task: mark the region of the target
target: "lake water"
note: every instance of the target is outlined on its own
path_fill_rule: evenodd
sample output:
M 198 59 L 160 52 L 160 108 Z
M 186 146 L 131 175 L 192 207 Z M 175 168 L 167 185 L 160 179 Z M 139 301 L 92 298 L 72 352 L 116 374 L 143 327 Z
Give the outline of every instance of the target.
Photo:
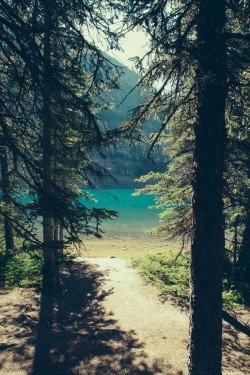
M 107 189 L 105 192 L 88 190 L 98 202 L 97 204 L 93 204 L 92 206 L 98 208 L 106 208 L 111 210 L 118 211 L 118 219 L 104 221 L 101 227 L 107 234 L 116 232 L 133 233 L 145 233 L 145 231 L 152 229 L 159 225 L 159 210 L 154 208 L 150 209 L 147 207 L 155 205 L 154 195 L 143 195 L 135 196 L 131 195 L 136 191 L 131 189 Z
M 87 202 L 84 200 L 81 202 L 89 208 L 93 207 L 100 208 L 104 208 L 118 212 L 118 217 L 113 220 L 104 220 L 99 228 L 107 235 L 110 235 L 111 237 L 115 234 L 121 234 L 126 236 L 126 234 L 134 236 L 134 235 L 143 234 L 147 231 L 154 228 L 159 225 L 159 219 L 158 215 L 160 211 L 154 208 L 149 209 L 150 206 L 154 206 L 155 202 L 153 195 L 146 195 L 132 196 L 135 190 L 131 189 L 107 189 L 104 191 L 98 191 L 89 189 L 85 189 L 99 202 L 95 203 Z M 40 235 L 42 230 L 41 223 L 42 219 L 40 217 L 35 227 Z M 27 202 L 27 198 L 25 197 L 21 199 L 25 202 Z

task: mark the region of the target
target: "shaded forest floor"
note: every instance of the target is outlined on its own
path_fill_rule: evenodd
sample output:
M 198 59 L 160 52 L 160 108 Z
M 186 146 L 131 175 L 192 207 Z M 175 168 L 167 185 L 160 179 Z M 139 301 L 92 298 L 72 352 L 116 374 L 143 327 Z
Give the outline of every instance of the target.
M 126 260 L 117 258 L 79 258 L 62 271 L 54 294 L 47 296 L 38 289 L 22 289 L 9 292 L 2 292 L 0 298 L 0 375 L 28 375 L 35 374 L 52 375 L 74 374 L 78 375 L 111 374 L 128 375 L 187 374 L 188 314 L 170 300 L 160 301 L 157 291 L 151 285 L 146 285 L 135 270 L 128 266 Z M 243 375 L 249 373 L 249 337 L 235 330 L 228 324 L 224 324 L 223 347 L 223 375 L 236 374 Z M 244 310 L 237 312 L 238 319 L 246 322 L 250 319 L 249 312 Z

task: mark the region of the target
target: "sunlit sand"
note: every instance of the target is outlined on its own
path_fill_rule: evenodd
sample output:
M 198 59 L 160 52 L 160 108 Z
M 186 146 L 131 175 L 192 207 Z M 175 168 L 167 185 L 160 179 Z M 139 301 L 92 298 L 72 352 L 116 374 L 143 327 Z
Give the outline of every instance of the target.
M 80 248 L 82 256 L 94 258 L 106 257 L 129 258 L 142 255 L 146 253 L 154 253 L 166 251 L 171 249 L 176 251 L 181 250 L 182 244 L 181 240 L 169 240 L 164 236 L 139 233 L 118 233 L 107 234 L 106 232 L 101 239 L 90 237 L 83 238 L 83 242 Z

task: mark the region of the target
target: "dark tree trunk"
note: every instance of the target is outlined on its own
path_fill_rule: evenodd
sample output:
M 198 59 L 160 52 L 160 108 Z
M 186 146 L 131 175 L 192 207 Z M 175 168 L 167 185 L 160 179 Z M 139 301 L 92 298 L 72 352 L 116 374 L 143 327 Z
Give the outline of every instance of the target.
M 45 28 L 46 30 L 44 36 L 44 71 L 43 94 L 43 241 L 44 263 L 44 275 L 45 283 L 49 288 L 53 286 L 54 282 L 55 269 L 53 239 L 53 213 L 51 207 L 52 183 L 53 174 L 52 165 L 52 118 L 50 105 L 51 97 L 51 84 L 50 79 L 51 57 L 51 13 L 48 5 L 45 3 L 44 7 L 45 9 Z
M 63 226 L 64 225 L 60 224 L 60 228 L 59 237 L 60 241 L 63 241 L 64 239 Z
M 59 240 L 58 229 L 59 229 L 58 222 L 56 218 L 54 218 L 54 241 L 58 241 Z
M 8 174 L 8 164 L 7 151 L 7 147 L 3 145 L 0 145 L 0 150 L 1 156 L 0 154 L 1 164 L 1 178 L 2 182 L 1 186 L 2 192 L 2 198 L 5 205 L 10 207 L 11 202 L 10 195 L 10 184 Z M 14 243 L 13 230 L 10 221 L 6 216 L 4 219 L 5 246 L 6 244 L 6 254 L 7 258 L 10 254 L 10 253 L 14 248 Z
M 245 281 L 250 282 L 250 213 L 249 211 L 247 215 L 246 224 L 244 229 L 243 236 L 242 245 L 239 258 L 239 263 L 243 269 L 243 272 Z
M 58 234 L 59 228 L 58 221 L 56 216 L 54 216 L 54 222 L 53 220 L 54 226 L 53 225 L 54 231 L 54 241 L 58 241 L 59 237 L 59 232 Z M 57 170 L 58 166 L 56 160 L 54 160 L 53 180 L 54 186 L 56 186 L 57 182 Z M 55 142 L 54 146 L 57 150 L 57 146 Z M 56 139 L 56 134 L 54 130 L 54 135 Z M 56 193 L 55 189 L 54 192 L 55 193 Z
M 241 271 L 242 277 L 244 282 L 248 284 L 250 281 L 250 190 L 248 190 L 246 198 L 246 210 L 247 214 L 246 215 L 245 226 L 244 228 L 242 242 L 239 254 L 239 260 L 238 262 L 241 269 Z M 249 168 L 248 174 L 248 178 L 250 178 L 250 170 Z
M 224 151 L 226 135 L 225 131 L 226 63 L 226 54 L 225 41 L 223 37 L 223 31 L 225 24 L 225 0 L 201 0 L 199 4 L 200 9 L 197 36 L 198 41 L 197 70 L 196 74 L 197 82 L 197 121 L 195 127 L 194 158 L 194 185 L 193 208 L 193 233 L 191 249 L 190 276 L 191 291 L 190 300 L 191 306 L 190 316 L 189 375 L 221 375 L 222 310 L 222 252 L 224 247 L 223 208 L 222 191 L 223 187 Z
M 60 223 L 59 236 L 59 240 L 62 241 L 64 240 L 64 228 L 62 220 Z M 66 182 L 65 178 L 63 178 L 62 183 L 62 188 L 65 189 L 66 187 Z

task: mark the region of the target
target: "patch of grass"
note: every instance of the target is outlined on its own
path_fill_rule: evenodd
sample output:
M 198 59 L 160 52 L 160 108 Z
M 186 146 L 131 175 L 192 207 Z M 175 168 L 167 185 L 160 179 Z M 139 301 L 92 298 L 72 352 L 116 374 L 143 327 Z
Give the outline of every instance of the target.
M 0 247 L 0 288 L 6 288 L 10 289 L 17 288 L 22 288 L 31 287 L 36 285 L 40 285 L 42 281 L 43 261 L 43 255 L 41 249 L 25 249 L 16 247 L 16 251 L 7 258 L 6 258 L 4 249 Z M 59 268 L 64 264 L 70 261 L 74 258 L 70 252 L 66 250 L 63 254 L 55 254 L 55 262 Z
M 177 252 L 169 251 L 167 252 L 161 252 L 154 254 L 148 254 L 141 257 L 132 257 L 132 265 L 138 270 L 145 280 L 153 284 L 162 292 L 166 292 L 178 298 L 179 302 L 188 307 L 189 299 L 189 252 L 184 252 L 177 257 Z M 223 307 L 228 309 L 241 306 L 244 302 L 240 291 L 234 287 L 227 277 L 223 277 Z
M 23 252 L 18 254 L 13 255 L 10 259 L 7 260 L 3 274 L 4 274 L 4 286 L 8 288 L 22 287 L 26 287 L 38 284 L 42 281 L 42 259 L 41 255 L 37 252 L 31 254 Z
M 176 259 L 177 253 L 171 251 L 158 253 L 152 255 L 148 254 L 142 257 L 132 258 L 132 265 L 137 268 L 146 280 L 150 282 L 154 285 L 161 291 L 168 292 L 175 296 L 179 298 L 182 303 L 186 305 L 188 304 L 189 287 L 189 276 L 188 253 L 183 253 Z

